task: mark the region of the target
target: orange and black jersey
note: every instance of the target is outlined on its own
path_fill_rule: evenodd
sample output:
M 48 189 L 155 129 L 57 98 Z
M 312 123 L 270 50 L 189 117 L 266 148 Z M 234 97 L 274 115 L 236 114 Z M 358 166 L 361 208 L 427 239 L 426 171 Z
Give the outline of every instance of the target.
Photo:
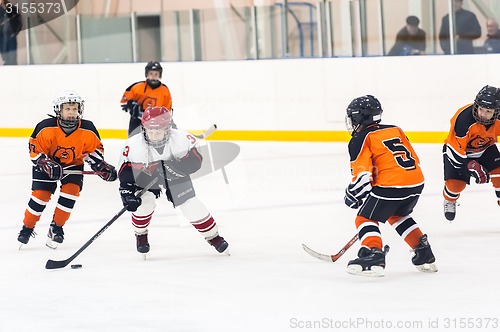
M 420 167 L 420 162 L 417 155 L 402 129 L 396 126 L 390 125 L 382 125 L 378 124 L 369 127 L 353 135 L 348 146 L 350 158 L 351 173 L 353 177 L 352 183 L 356 182 L 359 177 L 369 174 L 371 178 L 372 194 L 389 199 L 398 199 L 421 193 L 424 183 L 424 177 Z
M 485 150 L 497 142 L 497 138 L 500 134 L 500 120 L 496 120 L 493 124 L 486 126 L 476 121 L 473 115 L 473 104 L 469 104 L 459 109 L 450 121 L 451 127 L 447 137 L 444 143 L 457 155 L 454 157 L 463 158 L 479 158 Z
M 133 100 L 137 101 L 142 108 L 142 110 L 146 110 L 148 107 L 163 106 L 167 107 L 170 111 L 172 108 L 172 99 L 171 94 L 168 87 L 163 83 L 158 87 L 154 89 L 149 86 L 145 81 L 141 81 L 132 84 L 127 88 L 122 97 L 120 102 L 122 106 L 126 105 L 129 100 Z
M 91 121 L 82 119 L 76 130 L 68 135 L 61 129 L 56 118 L 48 118 L 37 124 L 29 140 L 29 148 L 31 160 L 35 163 L 42 153 L 65 167 L 68 166 L 78 166 L 84 164 L 84 159 L 88 156 L 95 161 L 104 159 L 104 149 L 98 132 L 94 125 Z

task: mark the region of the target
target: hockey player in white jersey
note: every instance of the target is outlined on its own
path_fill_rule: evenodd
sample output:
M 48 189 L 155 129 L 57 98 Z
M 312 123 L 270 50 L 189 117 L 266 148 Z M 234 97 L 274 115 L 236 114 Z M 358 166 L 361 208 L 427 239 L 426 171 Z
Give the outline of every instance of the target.
M 137 251 L 143 254 L 149 252 L 148 230 L 156 205 L 156 200 L 162 194 L 161 187 L 165 190 L 167 198 L 175 207 L 180 209 L 182 213 L 204 238 L 211 245 L 220 253 L 227 253 L 228 243 L 218 232 L 218 226 L 210 213 L 202 202 L 196 196 L 190 175 L 200 169 L 202 162 L 202 158 L 197 149 L 198 143 L 196 138 L 186 131 L 178 129 L 172 129 L 172 113 L 164 106 L 147 108 L 144 112 L 141 122 L 142 131 L 128 139 L 122 152 L 119 171 L 120 193 L 125 208 L 132 213 L 132 224 L 135 232 L 137 247 Z M 140 197 L 136 197 L 135 193 L 150 183 L 157 176 L 160 180 L 152 188 Z

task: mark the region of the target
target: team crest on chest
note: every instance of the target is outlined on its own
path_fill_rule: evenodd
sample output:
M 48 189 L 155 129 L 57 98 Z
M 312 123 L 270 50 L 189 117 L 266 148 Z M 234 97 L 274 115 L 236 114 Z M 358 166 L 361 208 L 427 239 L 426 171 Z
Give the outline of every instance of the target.
M 71 163 L 75 158 L 75 147 L 67 147 L 57 146 L 57 148 L 55 152 L 54 153 L 54 158 L 62 163 L 67 164 Z
M 487 137 L 485 138 L 477 135 L 477 136 L 473 138 L 469 141 L 467 145 L 468 145 L 467 148 L 473 150 L 481 150 L 495 143 L 492 137 Z

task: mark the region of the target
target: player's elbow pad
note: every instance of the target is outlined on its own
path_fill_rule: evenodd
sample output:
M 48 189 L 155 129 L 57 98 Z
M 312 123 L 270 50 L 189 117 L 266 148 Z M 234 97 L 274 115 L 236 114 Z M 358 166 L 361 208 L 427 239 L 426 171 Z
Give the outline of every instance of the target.
M 194 148 L 189 151 L 188 155 L 181 159 L 179 161 L 180 168 L 182 169 L 185 174 L 191 174 L 197 171 L 201 168 L 203 158 L 196 148 Z

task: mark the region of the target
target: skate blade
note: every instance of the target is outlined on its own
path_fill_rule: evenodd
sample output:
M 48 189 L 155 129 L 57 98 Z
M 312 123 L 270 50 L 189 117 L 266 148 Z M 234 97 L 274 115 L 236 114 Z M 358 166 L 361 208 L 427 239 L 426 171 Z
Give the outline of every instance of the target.
M 58 243 L 54 241 L 50 238 L 48 238 L 46 244 L 46 246 L 54 250 L 57 249 L 58 245 Z
M 426 273 L 433 273 L 438 272 L 438 269 L 435 263 L 429 263 L 431 264 L 426 264 L 415 266 L 416 267 L 418 271 Z
M 143 260 L 147 260 L 147 254 L 145 253 L 140 254 L 142 255 Z
M 377 266 L 372 266 L 370 270 L 367 270 L 363 271 L 362 267 L 359 265 L 351 265 L 347 267 L 347 271 L 349 274 L 362 276 L 371 277 L 382 277 L 385 275 L 385 271 L 383 267 Z

